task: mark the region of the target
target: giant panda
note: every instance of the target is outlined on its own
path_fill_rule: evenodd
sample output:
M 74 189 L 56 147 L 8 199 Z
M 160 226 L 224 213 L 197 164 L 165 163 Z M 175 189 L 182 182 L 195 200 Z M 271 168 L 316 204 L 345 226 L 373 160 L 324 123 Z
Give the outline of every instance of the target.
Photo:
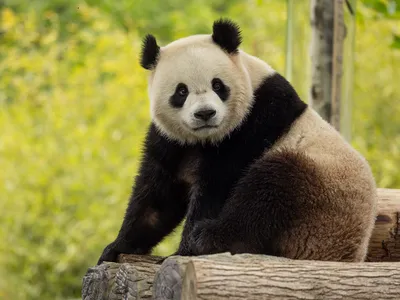
M 230 19 L 218 19 L 213 24 L 212 33 L 189 36 L 160 47 L 152 34 L 144 37 L 140 63 L 149 72 L 148 85 L 151 120 L 144 143 L 141 163 L 121 228 L 116 239 L 105 248 L 98 262 L 115 261 L 119 253 L 146 254 L 186 218 L 179 247 L 174 254 L 183 256 L 212 254 L 221 252 L 263 254 L 297 259 L 358 262 L 364 260 L 374 223 L 377 196 L 375 181 L 368 162 L 343 139 L 339 133 L 300 98 L 290 83 L 267 63 L 239 49 L 242 39 L 240 27 Z

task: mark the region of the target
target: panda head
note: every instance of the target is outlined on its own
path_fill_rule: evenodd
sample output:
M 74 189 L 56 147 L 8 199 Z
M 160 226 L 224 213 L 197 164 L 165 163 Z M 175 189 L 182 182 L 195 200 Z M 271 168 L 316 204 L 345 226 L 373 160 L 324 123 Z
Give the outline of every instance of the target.
M 241 43 L 240 28 L 231 21 L 222 19 L 214 22 L 212 35 L 195 35 L 176 40 L 164 47 L 159 47 L 154 36 L 148 35 L 144 38 L 141 56 L 141 66 L 150 71 L 148 89 L 150 100 L 150 109 L 152 119 L 159 131 L 168 138 L 184 144 L 190 144 L 210 142 L 216 144 L 228 135 L 243 122 L 251 106 L 253 92 L 248 72 L 241 60 L 240 52 L 238 48 Z

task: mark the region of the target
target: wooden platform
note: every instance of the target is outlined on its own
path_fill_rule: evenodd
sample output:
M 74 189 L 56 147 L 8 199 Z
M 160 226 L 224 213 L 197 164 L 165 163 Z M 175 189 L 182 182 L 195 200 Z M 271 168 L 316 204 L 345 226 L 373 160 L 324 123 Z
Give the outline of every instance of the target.
M 293 260 L 271 256 L 242 254 L 233 256 L 228 253 L 195 257 L 170 257 L 160 264 L 161 257 L 128 255 L 120 255 L 118 263 L 106 263 L 89 269 L 83 280 L 82 299 L 86 300 L 103 299 L 164 299 L 285 299 L 400 299 L 400 190 L 378 189 L 379 200 L 378 205 L 378 214 L 370 243 L 367 261 L 363 263 L 347 263 Z

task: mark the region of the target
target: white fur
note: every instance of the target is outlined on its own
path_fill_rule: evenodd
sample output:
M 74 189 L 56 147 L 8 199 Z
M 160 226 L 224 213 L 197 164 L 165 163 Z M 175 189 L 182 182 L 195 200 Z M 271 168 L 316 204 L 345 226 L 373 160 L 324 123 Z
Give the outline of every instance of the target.
M 190 93 L 183 107 L 178 113 L 182 121 L 182 123 L 190 129 L 195 129 L 205 125 L 205 122 L 198 119 L 193 116 L 197 111 L 209 109 L 216 110 L 216 115 L 206 124 L 213 126 L 220 126 L 227 114 L 226 110 L 227 110 L 226 106 L 214 92 L 208 89 L 207 91 L 200 93 Z M 206 129 L 204 130 L 200 130 L 198 134 L 207 134 L 211 129 Z
M 257 58 L 240 51 L 238 54 L 230 55 L 225 52 L 212 41 L 211 35 L 195 35 L 177 40 L 160 49 L 160 55 L 155 69 L 150 73 L 149 82 L 150 110 L 152 119 L 162 134 L 183 144 L 188 143 L 207 142 L 216 143 L 228 135 L 244 121 L 253 103 L 253 93 L 265 77 L 269 76 L 275 72 L 269 65 Z M 183 83 L 188 86 L 189 94 L 182 108 L 175 108 L 170 105 L 169 100 L 179 83 Z M 195 130 L 204 123 L 194 117 L 194 113 L 200 109 L 216 109 L 216 115 L 210 120 L 211 125 L 219 127 Z M 230 89 L 230 96 L 224 103 L 212 89 L 211 80 L 216 77 L 221 79 Z

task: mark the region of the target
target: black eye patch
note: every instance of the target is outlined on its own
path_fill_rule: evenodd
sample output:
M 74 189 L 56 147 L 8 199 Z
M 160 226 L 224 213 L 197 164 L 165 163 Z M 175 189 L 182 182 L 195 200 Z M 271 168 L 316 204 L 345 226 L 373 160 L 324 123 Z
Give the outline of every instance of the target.
M 189 93 L 188 87 L 184 84 L 183 83 L 179 83 L 176 87 L 174 94 L 170 97 L 169 101 L 171 105 L 172 106 L 176 108 L 181 108 L 184 104 L 186 100 Z
M 224 84 L 222 80 L 218 78 L 214 78 L 211 82 L 212 88 L 215 93 L 219 96 L 222 101 L 226 101 L 228 98 L 230 94 L 230 90 L 229 87 Z

